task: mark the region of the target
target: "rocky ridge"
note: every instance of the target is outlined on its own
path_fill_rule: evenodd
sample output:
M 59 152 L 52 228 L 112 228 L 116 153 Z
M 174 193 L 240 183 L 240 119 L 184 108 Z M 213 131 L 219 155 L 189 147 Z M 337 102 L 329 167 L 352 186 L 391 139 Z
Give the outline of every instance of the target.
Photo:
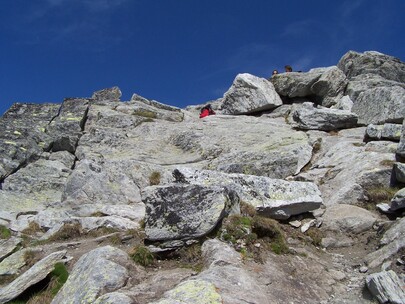
M 121 91 L 116 87 L 95 92 L 90 98 L 68 98 L 61 104 L 14 104 L 0 119 L 0 233 L 0 303 L 38 297 L 39 286 L 50 285 L 55 264 L 65 263 L 69 276 L 61 289 L 43 303 L 328 303 L 405 303 L 405 187 L 405 64 L 396 58 L 373 51 L 361 53 L 350 51 L 343 56 L 336 66 L 274 75 L 268 80 L 248 74 L 239 74 L 222 98 L 211 103 L 217 114 L 199 120 L 198 112 L 202 105 L 180 109 L 134 94 L 130 101 L 120 102 Z M 146 248 L 143 258 L 156 257 L 152 265 L 144 267 L 133 262 L 135 248 Z

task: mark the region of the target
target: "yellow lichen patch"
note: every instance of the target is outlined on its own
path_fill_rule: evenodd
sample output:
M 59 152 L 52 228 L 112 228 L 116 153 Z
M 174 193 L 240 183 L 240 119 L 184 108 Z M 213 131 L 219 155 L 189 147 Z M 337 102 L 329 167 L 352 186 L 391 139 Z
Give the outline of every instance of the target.
M 20 150 L 25 151 L 27 151 L 27 149 L 23 147 L 20 147 Z
M 3 143 L 12 145 L 17 146 L 17 143 L 10 141 L 6 141 Z
M 18 131 L 14 131 L 13 134 L 18 135 L 22 135 L 22 133 Z
M 65 119 L 68 121 L 81 121 L 81 118 L 79 117 L 69 117 Z
M 167 295 L 170 299 L 177 300 L 182 303 L 209 304 L 219 304 L 223 303 L 221 295 L 217 291 L 214 284 L 204 281 L 200 280 L 191 280 L 180 284 L 174 289 L 168 292 Z

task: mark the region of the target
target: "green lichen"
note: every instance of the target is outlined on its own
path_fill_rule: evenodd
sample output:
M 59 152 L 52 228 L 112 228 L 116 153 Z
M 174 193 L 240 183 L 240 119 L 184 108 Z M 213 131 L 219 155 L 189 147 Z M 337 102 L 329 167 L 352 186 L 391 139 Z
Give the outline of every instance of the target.
M 199 280 L 191 280 L 183 283 L 178 286 L 167 294 L 170 299 L 176 300 L 183 303 L 208 304 L 219 304 L 223 303 L 221 295 L 218 292 L 216 287 L 211 283 L 205 281 Z
M 22 135 L 22 133 L 18 131 L 14 131 L 13 134 L 18 135 Z

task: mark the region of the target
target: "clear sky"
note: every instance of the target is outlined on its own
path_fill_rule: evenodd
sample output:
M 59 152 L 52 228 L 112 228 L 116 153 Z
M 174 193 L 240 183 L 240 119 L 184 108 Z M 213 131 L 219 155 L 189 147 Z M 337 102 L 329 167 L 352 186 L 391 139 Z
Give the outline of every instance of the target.
M 21 0 L 0 0 L 0 116 L 15 102 L 46 102 L 61 103 L 65 97 L 90 97 L 94 91 L 113 86 L 119 86 L 123 94 L 122 100 L 129 100 L 133 93 L 168 104 L 182 107 L 193 104 L 199 104 L 222 96 L 238 73 L 248 73 L 267 78 L 273 69 L 283 70 L 284 65 L 289 64 L 296 70 L 306 71 L 311 68 L 335 65 L 348 50 L 360 51 L 374 50 L 405 60 L 405 0 L 286 0 L 280 1 L 260 0 Z

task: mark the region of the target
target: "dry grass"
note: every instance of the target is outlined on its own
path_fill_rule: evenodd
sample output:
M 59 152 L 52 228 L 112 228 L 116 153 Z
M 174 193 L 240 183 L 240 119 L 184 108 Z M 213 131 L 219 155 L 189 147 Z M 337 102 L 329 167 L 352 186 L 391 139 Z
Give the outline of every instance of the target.
M 64 224 L 64 226 L 56 233 L 51 237 L 47 240 L 50 241 L 55 241 L 66 240 L 78 237 L 80 237 L 83 233 L 81 225 L 78 223 L 73 223 L 69 224 Z
M 44 231 L 37 222 L 32 221 L 32 222 L 29 223 L 28 227 L 21 231 L 23 233 L 29 235 L 34 235 L 38 233 L 43 233 Z
M 160 183 L 161 177 L 161 173 L 157 171 L 154 171 L 150 174 L 149 179 L 149 183 L 151 186 L 155 185 L 159 185 Z
M 240 204 L 240 211 L 241 215 L 246 217 L 247 216 L 252 217 L 256 215 L 256 208 L 252 205 L 243 201 L 241 201 Z
M 34 264 L 40 260 L 40 256 L 37 251 L 31 250 L 26 250 L 24 254 L 24 260 L 27 266 L 30 267 L 34 265 Z

